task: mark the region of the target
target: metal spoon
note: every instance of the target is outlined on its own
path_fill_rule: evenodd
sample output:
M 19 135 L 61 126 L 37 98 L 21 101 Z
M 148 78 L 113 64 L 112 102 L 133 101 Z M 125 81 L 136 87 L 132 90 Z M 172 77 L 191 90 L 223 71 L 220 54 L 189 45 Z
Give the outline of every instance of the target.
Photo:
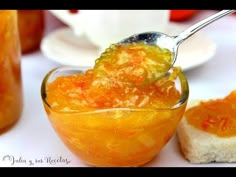
M 206 26 L 219 19 L 223 17 L 236 11 L 236 10 L 223 10 L 193 25 L 182 32 L 179 35 L 175 36 L 170 36 L 166 34 L 159 32 L 147 32 L 133 35 L 120 41 L 119 44 L 139 43 L 140 42 L 147 44 L 153 44 L 158 46 L 162 48 L 166 48 L 172 52 L 172 62 L 170 66 L 170 68 L 168 68 L 166 72 L 160 73 L 156 75 L 158 78 L 152 80 L 156 80 L 161 77 L 165 75 L 168 70 L 173 66 L 176 60 L 178 51 L 178 48 L 180 44 L 191 36 L 198 31 Z

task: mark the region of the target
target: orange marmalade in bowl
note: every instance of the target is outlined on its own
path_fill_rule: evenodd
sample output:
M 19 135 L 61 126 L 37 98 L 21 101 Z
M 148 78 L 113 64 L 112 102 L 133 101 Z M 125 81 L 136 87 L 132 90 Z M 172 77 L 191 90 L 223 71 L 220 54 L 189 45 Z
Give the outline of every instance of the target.
M 169 52 L 154 46 L 149 46 L 142 44 L 131 44 L 133 45 L 117 46 L 113 45 L 109 48 L 96 60 L 94 68 L 86 70 L 72 67 L 63 67 L 54 69 L 47 74 L 42 83 L 41 92 L 44 107 L 53 127 L 67 147 L 75 154 L 86 163 L 95 166 L 139 166 L 148 162 L 156 156 L 167 143 L 174 134 L 185 110 L 189 92 L 188 87 L 188 83 L 181 69 L 176 67 L 171 70 L 166 76 L 156 81 L 152 81 L 153 75 L 162 67 L 166 67 L 165 61 L 169 59 Z M 157 63 L 164 63 L 155 69 Z
M 17 12 L 14 10 L 0 10 L 0 41 L 1 45 L 0 50 L 0 69 L 1 73 L 0 78 L 0 133 L 4 132 L 14 124 L 20 117 L 22 110 L 22 90 L 21 71 L 20 48 L 20 44 L 18 32 L 17 19 Z
M 226 137 L 236 136 L 236 90 L 234 90 L 224 98 L 218 99 L 213 99 L 206 101 L 202 101 L 196 106 L 190 108 L 186 111 L 185 115 L 187 119 L 188 122 L 195 127 L 202 130 L 216 135 L 220 137 Z

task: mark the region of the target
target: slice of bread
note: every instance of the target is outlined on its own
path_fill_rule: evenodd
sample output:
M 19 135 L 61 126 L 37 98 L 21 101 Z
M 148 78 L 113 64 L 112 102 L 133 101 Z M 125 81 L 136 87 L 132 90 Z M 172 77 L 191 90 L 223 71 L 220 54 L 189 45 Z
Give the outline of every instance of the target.
M 184 157 L 192 163 L 199 163 L 222 162 L 236 162 L 236 135 L 235 137 L 231 137 L 223 138 L 211 133 L 206 132 L 202 130 L 196 128 L 187 122 L 186 118 L 184 116 L 181 121 L 177 130 L 177 135 L 179 142 L 180 147 Z M 188 106 L 188 108 L 195 105 L 199 103 L 199 101 L 194 101 L 196 102 L 191 102 Z

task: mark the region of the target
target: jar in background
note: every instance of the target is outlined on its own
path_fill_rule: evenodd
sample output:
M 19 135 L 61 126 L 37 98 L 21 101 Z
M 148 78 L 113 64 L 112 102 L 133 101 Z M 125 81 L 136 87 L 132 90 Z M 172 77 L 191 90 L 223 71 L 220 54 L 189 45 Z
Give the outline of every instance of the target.
M 35 51 L 35 50 L 39 49 L 40 44 L 42 39 L 45 27 L 45 23 L 44 10 L 18 10 L 18 22 L 20 38 L 21 46 L 21 50 L 23 54 Z
M 21 115 L 23 104 L 23 100 L 21 70 L 21 63 L 20 56 L 21 58 L 19 36 L 17 22 L 17 10 L 0 10 L 0 41 L 1 45 L 0 50 L 0 73 L 1 71 L 0 78 L 0 133 L 4 132 L 15 124 L 19 119 Z

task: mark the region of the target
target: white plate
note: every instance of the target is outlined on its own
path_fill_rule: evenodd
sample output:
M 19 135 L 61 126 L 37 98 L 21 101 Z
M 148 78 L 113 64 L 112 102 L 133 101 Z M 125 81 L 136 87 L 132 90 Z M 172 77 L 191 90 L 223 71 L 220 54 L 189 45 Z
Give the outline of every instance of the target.
M 42 40 L 41 45 L 41 49 L 44 55 L 50 59 L 55 61 L 63 65 L 75 66 L 86 67 L 93 67 L 94 65 L 95 59 L 99 57 L 100 53 L 100 49 L 93 44 L 84 36 L 76 36 L 73 32 L 71 28 L 65 27 L 54 31 L 48 35 Z M 185 70 L 191 69 L 204 63 L 211 59 L 214 55 L 216 50 L 216 46 L 214 42 L 204 32 L 198 32 L 182 43 L 179 48 L 178 57 L 175 66 L 181 66 Z M 182 25 L 171 23 L 167 29 L 166 33 L 170 35 L 176 35 L 178 34 L 187 27 Z

